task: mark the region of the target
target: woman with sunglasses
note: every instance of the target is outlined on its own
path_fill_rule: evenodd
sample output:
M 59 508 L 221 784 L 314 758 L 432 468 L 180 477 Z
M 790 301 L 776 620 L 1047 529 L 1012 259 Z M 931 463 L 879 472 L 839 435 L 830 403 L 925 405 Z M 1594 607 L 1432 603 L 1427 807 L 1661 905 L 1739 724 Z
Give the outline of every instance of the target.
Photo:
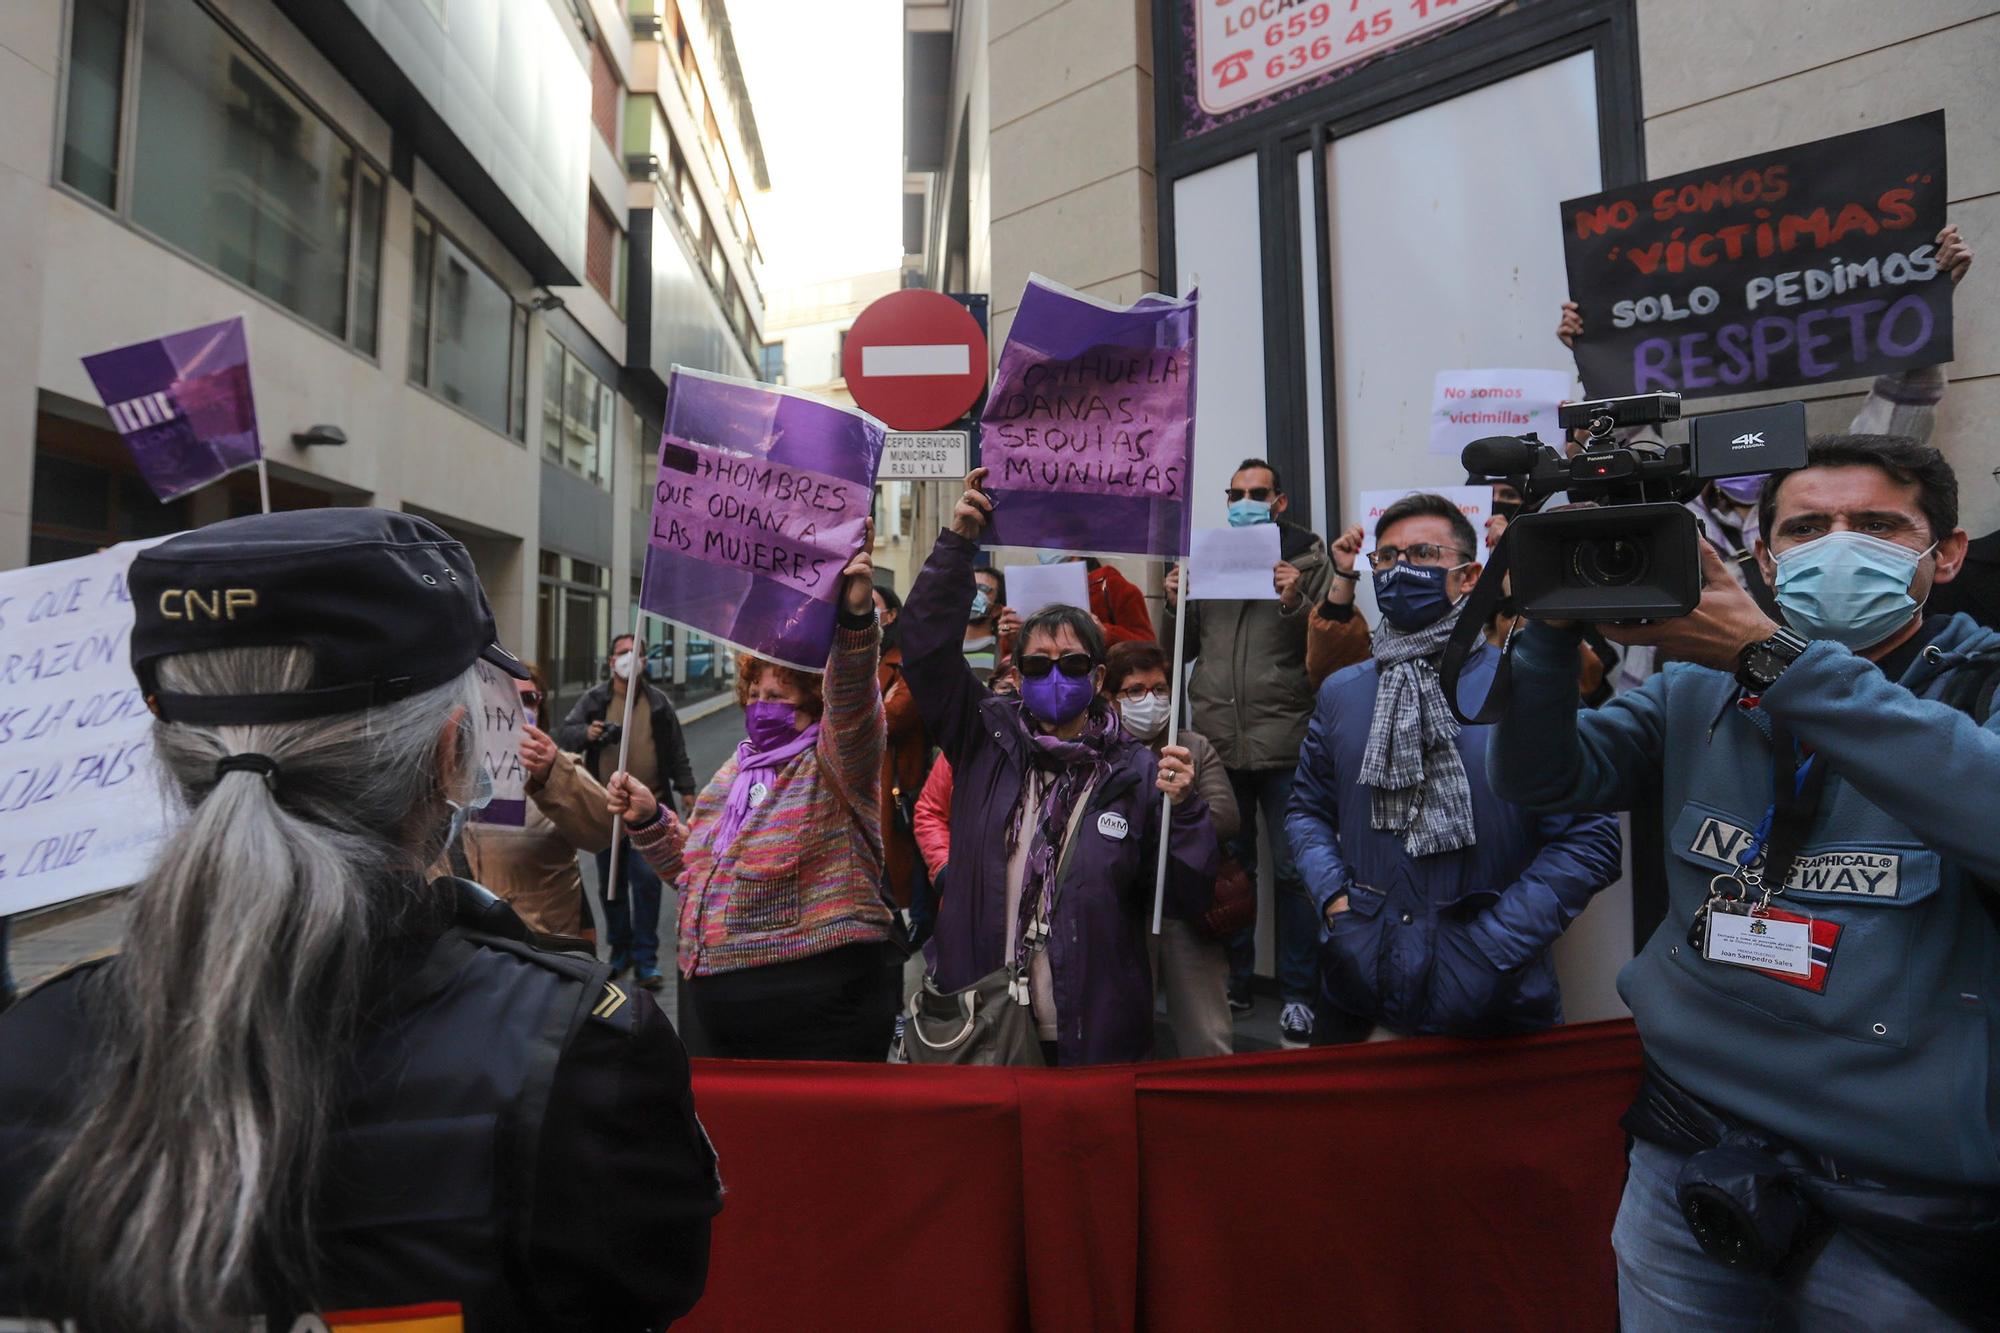
M 903 614 L 904 672 L 931 735 L 952 767 L 950 876 L 926 955 L 933 985 L 944 993 L 965 989 L 1005 966 L 1022 969 L 1044 1060 L 1064 1066 L 1144 1059 L 1153 1047 L 1153 987 L 1147 949 L 1159 837 L 1169 842 L 1168 911 L 1190 917 L 1206 909 L 1220 858 L 1187 749 L 1166 746 L 1159 756 L 1124 732 L 1101 695 L 1105 653 L 1103 635 L 1087 609 L 1047 607 L 1024 620 L 1017 645 L 1020 699 L 998 697 L 980 684 L 962 655 L 960 630 L 974 596 L 973 558 L 993 502 L 979 489 L 986 470 L 977 468 L 908 597 Z M 1163 828 L 1162 792 L 1172 801 L 1171 826 Z
M 575 757 L 560 750 L 552 739 L 537 727 L 545 695 L 545 680 L 536 664 L 523 662 L 533 678 L 516 682 L 527 725 L 519 756 L 526 774 L 527 807 L 522 823 L 514 826 L 476 821 L 467 823 L 461 838 L 469 877 L 505 900 L 531 929 L 547 935 L 589 939 L 591 923 L 576 853 L 595 853 L 609 847 L 611 818 L 606 807 L 606 791 Z

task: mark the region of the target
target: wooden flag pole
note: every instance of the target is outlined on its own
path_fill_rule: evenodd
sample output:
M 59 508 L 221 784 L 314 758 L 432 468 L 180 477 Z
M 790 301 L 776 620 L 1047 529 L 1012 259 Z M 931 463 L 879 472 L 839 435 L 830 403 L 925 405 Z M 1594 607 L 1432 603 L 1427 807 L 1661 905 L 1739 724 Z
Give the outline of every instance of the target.
M 625 772 L 628 759 L 635 698 L 644 682 L 644 663 L 639 651 L 643 618 L 644 576 L 642 572 L 640 603 L 634 607 L 632 632 L 631 669 L 626 681 L 626 697 L 620 734 L 618 760 L 615 772 Z M 606 902 L 614 901 L 620 884 L 623 859 L 621 854 L 624 831 L 623 814 L 614 817 L 604 898 Z
M 1178 717 L 1184 669 L 1188 570 L 1184 559 L 1175 563 L 1179 573 L 1179 594 L 1175 603 L 1175 624 L 1172 668 L 1169 680 L 1169 709 L 1166 747 L 1178 744 Z M 1162 930 L 1164 896 L 1170 852 L 1173 809 L 1171 796 L 1162 796 L 1163 801 L 1156 875 L 1156 892 L 1151 932 L 1157 936 Z

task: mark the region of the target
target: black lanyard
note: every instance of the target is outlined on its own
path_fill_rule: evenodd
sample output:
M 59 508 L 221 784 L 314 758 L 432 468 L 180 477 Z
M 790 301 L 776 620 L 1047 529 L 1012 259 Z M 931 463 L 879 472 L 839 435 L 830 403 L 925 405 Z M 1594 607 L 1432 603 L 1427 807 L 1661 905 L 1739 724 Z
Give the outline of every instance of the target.
M 1826 766 L 1814 755 L 1800 761 L 1800 748 L 1788 730 L 1773 721 L 1773 801 L 1753 839 L 1740 858 L 1746 868 L 1761 849 L 1764 856 L 1760 879 L 1768 895 L 1781 894 L 1815 819 L 1826 779 Z

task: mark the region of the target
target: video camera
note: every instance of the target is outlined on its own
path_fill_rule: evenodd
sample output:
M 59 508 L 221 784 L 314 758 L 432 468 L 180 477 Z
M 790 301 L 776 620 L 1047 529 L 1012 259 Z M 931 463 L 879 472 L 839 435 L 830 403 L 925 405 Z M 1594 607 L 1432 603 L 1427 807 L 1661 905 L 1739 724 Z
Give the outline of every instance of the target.
M 1636 427 L 1656 427 L 1681 418 L 1681 397 L 1673 392 L 1565 403 L 1558 412 L 1562 430 L 1587 429 L 1589 439 L 1574 457 L 1534 436 L 1483 438 L 1466 446 L 1460 459 L 1470 475 L 1514 483 L 1522 492 L 1523 513 L 1509 525 L 1512 593 L 1522 615 L 1532 618 L 1601 621 L 1655 620 L 1687 615 L 1698 603 L 1702 586 L 1696 518 L 1683 504 L 1712 479 L 1800 469 L 1807 463 L 1804 404 L 1793 402 L 1694 417 L 1686 445 L 1639 439 L 1618 443 L 1613 432 Z M 1534 512 L 1548 497 L 1565 492 L 1571 502 L 1594 501 L 1593 507 Z

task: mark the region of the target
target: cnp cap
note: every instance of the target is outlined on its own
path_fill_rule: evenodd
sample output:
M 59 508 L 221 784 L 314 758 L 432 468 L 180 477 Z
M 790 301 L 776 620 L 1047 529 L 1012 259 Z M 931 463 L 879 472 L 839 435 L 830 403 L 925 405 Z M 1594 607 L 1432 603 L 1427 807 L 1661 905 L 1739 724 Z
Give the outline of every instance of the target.
M 166 721 L 208 724 L 283 722 L 351 712 L 398 700 L 445 683 L 482 658 L 513 677 L 527 679 L 526 668 L 497 644 L 493 615 L 466 549 L 431 522 L 409 514 L 367 508 L 328 508 L 237 518 L 175 537 L 139 553 L 127 576 L 136 614 L 131 644 L 132 668 L 155 715 Z M 216 696 L 160 692 L 155 666 L 162 657 L 214 649 L 295 645 L 311 652 L 315 669 L 308 689 L 285 694 Z

